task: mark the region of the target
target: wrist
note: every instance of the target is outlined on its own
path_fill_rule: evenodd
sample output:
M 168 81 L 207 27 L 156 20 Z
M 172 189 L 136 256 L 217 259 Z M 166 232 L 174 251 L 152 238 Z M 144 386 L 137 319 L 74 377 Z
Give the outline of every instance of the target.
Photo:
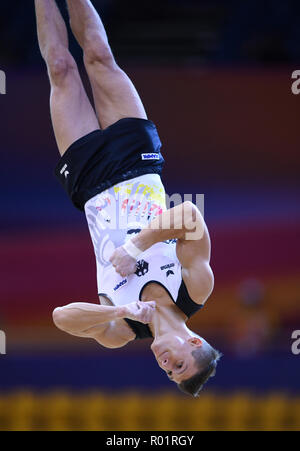
M 143 251 L 133 243 L 132 239 L 129 239 L 123 246 L 123 248 L 127 253 L 130 256 L 135 259 L 139 258 L 138 257 Z
M 126 317 L 126 315 L 127 311 L 126 306 L 122 305 L 116 307 L 117 319 L 122 319 Z

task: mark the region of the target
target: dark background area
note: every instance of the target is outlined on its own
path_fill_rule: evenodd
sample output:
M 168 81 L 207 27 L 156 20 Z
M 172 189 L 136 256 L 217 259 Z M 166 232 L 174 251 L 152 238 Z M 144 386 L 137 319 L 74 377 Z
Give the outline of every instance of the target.
M 283 1 L 279 0 L 246 0 L 242 1 L 234 0 L 223 1 L 219 0 L 206 1 L 202 0 L 166 0 L 162 2 L 158 0 L 141 3 L 136 0 L 125 2 L 121 0 L 95 0 L 94 5 L 100 11 L 106 26 L 115 55 L 121 59 L 142 61 L 144 65 L 171 62 L 178 64 L 212 63 L 233 64 L 283 64 L 297 61 L 299 57 L 299 21 L 300 9 L 299 2 L 292 0 Z M 2 46 L 1 51 L 2 64 L 15 64 L 21 66 L 25 64 L 35 65 L 40 63 L 37 46 L 33 8 L 33 2 L 15 1 L 17 2 L 5 2 L 0 21 Z M 65 0 L 57 0 L 65 17 L 67 18 Z M 72 43 L 72 51 L 79 55 L 79 49 Z
M 295 1 L 178 1 L 151 2 L 94 0 L 94 4 L 103 17 L 114 53 L 119 63 L 129 74 L 141 95 L 150 119 L 156 123 L 163 143 L 163 153 L 167 162 L 163 179 L 168 193 L 205 194 L 205 218 L 212 238 L 212 266 L 215 276 L 215 290 L 202 311 L 189 322 L 191 327 L 224 353 L 215 377 L 204 390 L 245 390 L 265 393 L 274 390 L 298 394 L 300 390 L 300 357 L 291 353 L 291 332 L 300 328 L 299 272 L 300 268 L 299 213 L 299 113 L 300 97 L 291 93 L 292 72 L 300 68 L 300 3 Z M 0 96 L 1 126 L 1 192 L 0 328 L 7 334 L 7 355 L 0 357 L 0 391 L 25 387 L 33 389 L 62 387 L 67 389 L 98 388 L 102 390 L 125 390 L 129 388 L 176 391 L 156 364 L 149 349 L 149 342 L 135 343 L 118 351 L 103 349 L 92 342 L 65 335 L 53 326 L 51 316 L 54 307 L 73 301 L 97 302 L 94 256 L 84 216 L 72 207 L 53 175 L 58 156 L 49 115 L 49 85 L 44 64 L 38 50 L 33 2 L 15 1 L 2 4 L 0 20 L 0 69 L 6 72 L 8 94 Z M 89 87 L 82 65 L 81 50 L 72 38 L 70 47 L 79 65 L 88 91 Z M 66 16 L 65 2 L 58 2 Z

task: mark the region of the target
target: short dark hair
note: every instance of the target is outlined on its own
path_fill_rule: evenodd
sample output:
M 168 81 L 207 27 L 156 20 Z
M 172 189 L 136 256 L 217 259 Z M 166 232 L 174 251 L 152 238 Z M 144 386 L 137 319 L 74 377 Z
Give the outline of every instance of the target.
M 209 345 L 209 349 L 202 350 L 202 348 L 192 351 L 192 354 L 195 359 L 198 368 L 198 372 L 194 375 L 188 379 L 183 381 L 180 384 L 176 384 L 181 391 L 194 397 L 199 397 L 199 393 L 209 378 L 214 376 L 216 372 L 216 368 L 218 360 L 222 357 L 222 353 L 221 353 Z

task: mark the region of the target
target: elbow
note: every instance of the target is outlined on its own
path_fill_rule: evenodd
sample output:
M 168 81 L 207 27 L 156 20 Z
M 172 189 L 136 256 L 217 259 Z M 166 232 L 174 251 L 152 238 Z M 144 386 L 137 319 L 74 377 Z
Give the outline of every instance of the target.
M 185 240 L 200 240 L 203 238 L 205 230 L 205 224 L 204 219 L 199 209 L 193 203 L 189 201 L 185 201 L 183 204 L 183 221 L 185 233 Z
M 207 298 L 208 297 L 212 294 L 214 287 L 214 275 L 212 270 L 210 266 L 209 267 L 208 284 L 208 294 Z
M 192 272 L 191 271 L 191 275 L 192 283 L 194 290 L 189 290 L 189 293 L 192 299 L 198 304 L 205 304 L 205 303 L 212 293 L 214 288 L 214 277 L 213 272 L 210 266 L 207 262 L 203 262 L 205 263 L 199 264 L 198 269 Z
M 208 264 L 206 274 L 204 280 L 203 287 L 204 285 L 204 295 L 205 301 L 209 298 L 213 291 L 214 287 L 214 275 L 212 270 L 210 266 Z
M 56 327 L 62 330 L 65 330 L 66 320 L 66 315 L 63 307 L 56 307 L 52 313 L 52 318 L 54 323 Z

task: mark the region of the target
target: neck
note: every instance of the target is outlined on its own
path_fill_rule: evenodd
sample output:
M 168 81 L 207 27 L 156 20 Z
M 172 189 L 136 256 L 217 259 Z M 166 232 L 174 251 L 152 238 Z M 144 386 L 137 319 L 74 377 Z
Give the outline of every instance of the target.
M 169 333 L 173 332 L 177 334 L 183 335 L 190 335 L 190 331 L 186 325 L 184 320 L 181 314 L 176 311 L 176 306 L 172 307 L 160 306 L 158 305 L 156 308 L 153 319 L 150 325 L 152 332 L 154 337 L 157 338 Z
M 182 335 L 194 336 L 193 335 L 186 325 L 187 317 L 174 303 L 167 292 L 162 286 L 153 283 L 148 285 L 143 292 L 142 299 L 144 301 L 156 300 L 156 307 L 152 322 L 149 325 L 150 328 L 154 337 L 157 338 L 173 332 Z

